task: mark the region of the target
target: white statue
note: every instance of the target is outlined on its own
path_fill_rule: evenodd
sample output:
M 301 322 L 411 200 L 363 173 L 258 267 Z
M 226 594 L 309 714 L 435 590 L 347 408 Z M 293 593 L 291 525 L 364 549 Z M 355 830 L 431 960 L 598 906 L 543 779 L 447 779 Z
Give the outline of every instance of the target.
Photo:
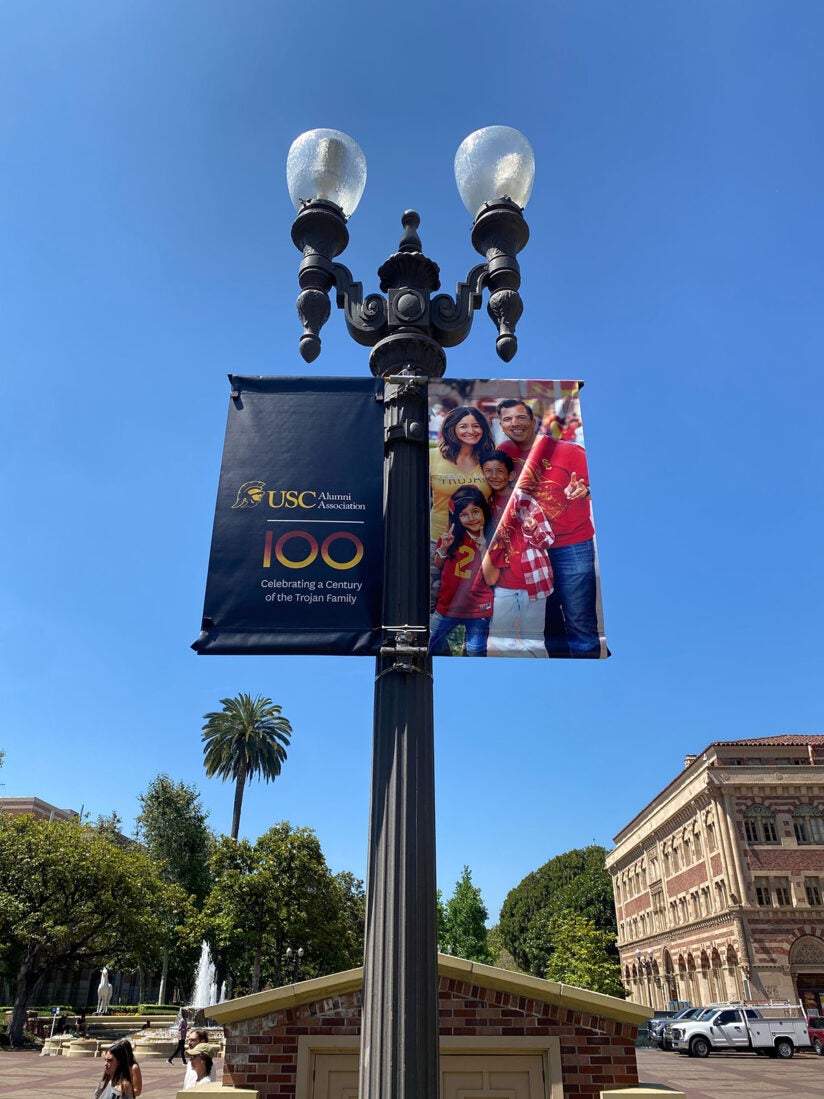
M 108 970 L 105 965 L 102 969 L 100 982 L 98 988 L 98 1001 L 96 1014 L 100 1015 L 104 1014 L 108 1014 L 112 996 L 112 986 L 108 978 Z

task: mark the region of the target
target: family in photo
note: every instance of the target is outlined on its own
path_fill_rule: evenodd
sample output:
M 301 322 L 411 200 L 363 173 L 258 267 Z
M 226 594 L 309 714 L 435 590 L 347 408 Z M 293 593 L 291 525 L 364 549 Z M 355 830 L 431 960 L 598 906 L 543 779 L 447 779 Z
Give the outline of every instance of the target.
M 489 399 L 446 409 L 443 397 L 438 400 L 437 436 L 430 451 L 431 516 L 430 603 L 430 651 L 435 655 L 599 658 L 602 654 L 590 485 L 577 396 L 549 402 L 540 419 L 528 398 L 505 397 L 490 405 Z

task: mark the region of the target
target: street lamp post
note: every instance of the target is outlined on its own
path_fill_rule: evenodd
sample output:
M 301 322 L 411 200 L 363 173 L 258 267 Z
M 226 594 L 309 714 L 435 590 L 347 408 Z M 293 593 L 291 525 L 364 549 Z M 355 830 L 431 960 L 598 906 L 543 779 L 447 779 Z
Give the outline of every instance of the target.
M 497 328 L 496 352 L 508 363 L 516 352 L 515 326 L 522 312 L 518 255 L 530 235 L 522 213 L 532 188 L 534 161 L 528 140 L 509 127 L 490 127 L 469 135 L 455 157 L 456 183 L 474 222 L 470 240 L 486 261 L 473 267 L 453 298 L 440 293 L 439 266 L 422 253 L 417 212 L 406 210 L 401 219 L 404 231 L 398 249 L 378 270 L 382 294 L 363 295 L 362 286 L 337 259 L 348 243 L 347 219 L 357 206 L 365 181 L 367 164 L 354 140 L 334 130 L 314 130 L 300 136 L 292 145 L 287 164 L 288 187 L 297 212 L 291 235 L 300 252 L 298 312 L 304 328 L 299 350 L 308 363 L 320 354 L 320 330 L 330 315 L 329 293 L 333 289 L 353 339 L 370 348 L 370 370 L 384 381 L 384 560 L 382 643 L 376 666 L 360 1081 L 361 1099 L 432 1099 L 438 1095 L 438 995 L 436 915 L 433 680 L 428 645 L 429 600 L 428 535 L 428 380 L 444 375 L 447 348 L 466 338 L 485 289 L 489 290 L 488 312 Z
M 295 952 L 290 945 L 285 951 L 286 959 L 286 966 L 291 982 L 296 983 L 300 975 L 300 970 L 304 953 L 304 947 L 299 947 Z

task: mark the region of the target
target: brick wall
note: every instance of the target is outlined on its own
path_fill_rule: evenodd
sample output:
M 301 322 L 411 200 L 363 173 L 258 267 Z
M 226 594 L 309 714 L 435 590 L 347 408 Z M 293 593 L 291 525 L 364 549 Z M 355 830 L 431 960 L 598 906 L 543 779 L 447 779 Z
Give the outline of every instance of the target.
M 638 1081 L 634 1044 L 638 1025 L 619 1021 L 442 976 L 439 983 L 440 1035 L 471 1037 L 532 1037 L 555 1036 L 560 1039 L 564 1094 L 569 1099 L 599 1099 L 602 1089 L 635 1086 Z M 341 994 L 243 1021 L 225 1023 L 227 1041 L 223 1083 L 258 1089 L 261 1099 L 278 1099 L 295 1096 L 298 1038 L 301 1034 L 338 1036 L 359 1034 L 362 997 L 360 991 Z

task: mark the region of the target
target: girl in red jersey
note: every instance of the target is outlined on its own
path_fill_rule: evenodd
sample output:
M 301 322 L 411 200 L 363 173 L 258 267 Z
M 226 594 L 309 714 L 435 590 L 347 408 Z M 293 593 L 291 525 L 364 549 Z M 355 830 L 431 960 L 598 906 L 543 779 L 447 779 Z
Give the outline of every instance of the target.
M 434 553 L 434 564 L 441 572 L 441 582 L 436 608 L 430 623 L 430 652 L 436 655 L 450 655 L 448 638 L 459 625 L 465 628 L 466 654 L 470 656 L 486 656 L 489 625 L 493 609 L 493 592 L 483 577 L 481 566 L 490 535 L 491 513 L 484 493 L 474 486 L 466 486 L 457 490 L 450 498 L 448 508 L 450 519 L 447 527 L 438 540 Z

